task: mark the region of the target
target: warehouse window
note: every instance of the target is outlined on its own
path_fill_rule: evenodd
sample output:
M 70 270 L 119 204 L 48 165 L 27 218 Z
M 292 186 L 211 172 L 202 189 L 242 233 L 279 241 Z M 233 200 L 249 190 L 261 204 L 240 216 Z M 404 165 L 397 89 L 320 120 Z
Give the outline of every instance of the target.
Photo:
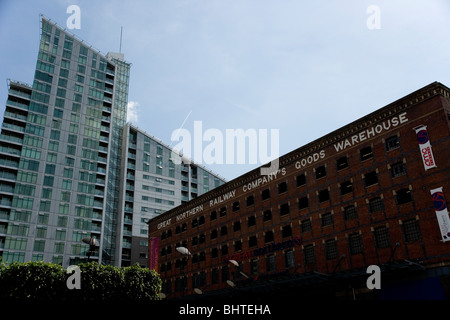
M 270 198 L 270 189 L 265 189 L 264 191 L 263 189 L 261 196 L 262 200 L 265 200 Z
M 290 211 L 289 204 L 287 203 L 280 205 L 280 215 L 282 216 L 288 214 L 289 214 Z
M 266 231 L 264 235 L 264 242 L 266 243 L 275 241 L 274 240 L 274 236 L 273 231 Z
M 333 225 L 333 216 L 331 212 L 329 212 L 324 214 L 323 214 L 321 219 L 322 223 L 322 227 L 330 226 Z
M 327 260 L 329 260 L 336 259 L 338 256 L 337 241 L 334 239 L 330 239 L 325 242 L 325 255 Z
M 257 245 L 257 238 L 254 234 L 254 236 L 251 236 L 249 239 L 249 247 L 256 247 Z
M 252 259 L 250 263 L 250 271 L 252 275 L 258 275 L 259 273 L 259 263 L 258 259 Z
M 228 247 L 227 245 L 223 245 L 221 248 L 221 255 L 224 256 L 228 254 Z
M 375 242 L 377 248 L 389 248 L 390 246 L 390 240 L 389 233 L 388 229 L 384 226 L 379 227 L 375 228 L 374 232 Z
M 248 219 L 248 227 L 250 227 L 256 225 L 256 218 L 253 214 L 253 216 L 249 216 Z
M 352 192 L 353 190 L 352 183 L 350 180 L 348 181 L 343 182 L 340 186 L 341 195 L 344 195 Z
M 290 251 L 285 252 L 285 267 L 287 268 L 291 268 L 295 266 L 295 260 L 294 251 L 292 250 L 288 250 Z
M 412 197 L 411 192 L 409 189 L 410 188 L 406 188 L 404 189 L 403 189 L 396 191 L 396 196 L 397 204 L 401 205 L 412 201 Z
M 363 252 L 361 237 L 359 233 L 356 233 L 349 235 L 348 240 L 349 238 L 349 246 L 350 252 L 353 256 L 353 254 L 358 254 Z
M 311 231 L 312 229 L 312 223 L 310 219 L 306 219 L 301 222 L 301 228 L 302 232 L 304 232 Z
M 291 237 L 292 235 L 292 229 L 291 225 L 287 225 L 282 228 L 282 237 L 284 238 Z
M 369 201 L 369 209 L 370 213 L 381 212 L 379 211 L 384 211 L 384 206 L 383 199 L 379 197 L 377 197 L 370 200 Z
M 386 151 L 389 151 L 400 147 L 400 140 L 398 136 L 396 135 L 394 136 L 392 136 L 386 139 L 385 144 Z
M 307 196 L 300 198 L 299 201 L 298 206 L 300 211 L 301 210 L 307 208 L 308 208 L 309 204 L 309 201 Z
M 326 176 L 326 169 L 324 165 L 322 165 L 315 169 L 316 180 L 317 179 L 319 179 Z
M 221 275 L 222 279 L 222 282 L 226 282 L 225 281 L 229 280 L 229 270 L 228 266 L 224 266 L 222 269 Z
M 214 268 L 212 271 L 212 284 L 218 284 L 219 282 L 219 272 L 218 268 Z
M 372 147 L 370 146 L 369 146 L 362 148 L 360 151 L 360 157 L 361 161 L 364 161 L 368 159 L 373 158 L 373 154 Z
M 356 207 L 353 205 L 351 205 L 344 208 L 344 218 L 347 222 L 347 220 L 356 219 L 357 217 Z
M 276 264 L 275 255 L 271 254 L 272 255 L 267 256 L 266 261 L 266 270 L 267 272 L 271 272 L 276 270 Z
M 234 247 L 234 252 L 236 252 L 242 250 L 242 242 L 241 240 L 237 240 L 236 242 L 235 240 Z
M 227 235 L 227 226 L 222 226 L 221 228 L 220 235 L 223 236 Z
M 287 191 L 287 183 L 285 182 L 280 182 L 282 183 L 278 184 L 278 192 L 279 194 L 283 193 Z
M 406 173 L 406 167 L 404 163 L 403 162 L 400 162 L 393 164 L 390 169 L 392 179 L 393 178 L 405 175 Z
M 219 213 L 220 217 L 226 216 L 225 215 L 227 214 L 227 210 L 226 207 L 222 207 L 221 209 L 220 207 L 220 215 Z
M 348 167 L 348 160 L 346 156 L 344 156 L 340 158 L 337 161 L 337 170 L 340 170 L 345 168 Z
M 218 236 L 218 231 L 215 229 L 211 231 L 211 240 L 214 239 L 216 239 Z
M 297 187 L 301 186 L 306 184 L 306 176 L 304 173 L 299 175 L 296 178 L 296 183 Z
M 246 200 L 246 205 L 249 206 L 253 205 L 254 203 L 254 197 L 255 196 L 251 195 L 247 197 Z
M 234 221 L 233 227 L 233 231 L 236 232 L 241 230 L 241 225 L 240 221 L 236 221 L 235 223 Z
M 319 202 L 324 202 L 330 200 L 329 190 L 328 189 L 324 189 L 324 190 L 319 191 L 318 195 L 319 199 Z
M 233 203 L 232 210 L 234 212 L 239 210 L 240 209 L 240 205 L 239 201 L 237 201 Z
M 210 214 L 210 218 L 211 222 L 212 220 L 216 220 L 217 218 L 217 213 L 216 211 L 212 211 Z
M 266 221 L 268 221 L 272 219 L 272 213 L 270 209 L 265 211 L 264 211 L 263 215 L 263 219 L 264 223 Z
M 315 253 L 313 244 L 311 244 L 306 246 L 305 246 L 303 250 L 305 262 L 305 264 L 315 264 L 316 262 Z
M 403 229 L 406 243 L 407 242 L 413 242 L 418 240 L 421 239 L 421 235 L 418 220 L 414 219 L 410 219 L 403 222 Z
M 364 180 L 366 188 L 367 187 L 378 183 L 378 177 L 376 171 L 372 171 L 364 175 Z

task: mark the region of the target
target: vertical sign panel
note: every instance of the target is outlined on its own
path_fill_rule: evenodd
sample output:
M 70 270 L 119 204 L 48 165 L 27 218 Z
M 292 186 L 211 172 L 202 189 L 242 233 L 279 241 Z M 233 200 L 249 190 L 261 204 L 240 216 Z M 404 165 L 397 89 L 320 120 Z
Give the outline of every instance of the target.
M 157 273 L 158 271 L 158 265 L 159 245 L 159 239 L 158 237 L 154 237 L 149 239 L 149 269 L 154 269 Z
M 427 170 L 436 167 L 435 161 L 433 155 L 432 150 L 427 131 L 427 127 L 423 125 L 422 126 L 415 128 L 416 133 L 418 142 L 419 142 L 419 146 L 423 163 L 425 170 Z
M 438 222 L 440 229 L 443 242 L 450 241 L 450 223 L 449 214 L 447 209 L 446 202 L 443 192 L 442 187 L 430 190 Z

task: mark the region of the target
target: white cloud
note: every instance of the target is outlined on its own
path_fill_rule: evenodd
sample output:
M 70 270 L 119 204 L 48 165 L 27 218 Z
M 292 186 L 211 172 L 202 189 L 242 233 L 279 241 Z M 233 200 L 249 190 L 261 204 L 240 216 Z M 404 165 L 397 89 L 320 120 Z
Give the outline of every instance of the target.
M 139 107 L 141 106 L 139 102 L 135 101 L 128 101 L 127 106 L 127 122 L 131 122 L 135 124 L 137 124 L 138 119 Z
M 140 103 L 136 101 L 129 101 L 127 104 L 127 122 L 131 122 L 137 124 L 138 120 L 138 110 L 140 106 Z

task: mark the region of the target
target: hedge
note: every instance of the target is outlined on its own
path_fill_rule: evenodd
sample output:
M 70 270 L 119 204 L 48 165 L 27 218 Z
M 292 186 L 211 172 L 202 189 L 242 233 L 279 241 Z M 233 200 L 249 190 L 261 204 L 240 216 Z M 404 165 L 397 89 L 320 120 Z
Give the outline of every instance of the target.
M 129 267 L 119 267 L 100 265 L 95 262 L 78 264 L 81 271 L 80 280 L 80 289 L 69 289 L 66 284 L 67 279 L 73 275 L 61 266 L 56 264 L 41 262 L 31 262 L 19 263 L 15 262 L 10 264 L 0 263 L 0 299 L 36 301 L 69 300 L 102 301 L 127 300 L 132 301 L 138 301 L 159 300 L 159 294 L 161 290 L 161 279 L 155 271 L 144 268 L 137 265 Z

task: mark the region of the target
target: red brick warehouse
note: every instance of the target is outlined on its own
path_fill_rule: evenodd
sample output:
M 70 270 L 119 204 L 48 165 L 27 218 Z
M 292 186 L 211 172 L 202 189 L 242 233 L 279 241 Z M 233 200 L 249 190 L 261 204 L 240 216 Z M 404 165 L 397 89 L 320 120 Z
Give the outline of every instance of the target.
M 450 270 L 450 225 L 445 196 L 450 197 L 450 90 L 442 84 L 435 82 L 279 158 L 279 170 L 269 175 L 261 175 L 259 167 L 187 203 L 173 209 L 149 221 L 149 264 L 159 272 L 163 280 L 163 291 L 167 297 L 187 296 L 202 292 L 204 296 L 251 295 L 271 294 L 277 296 L 299 295 L 337 299 L 411 297 L 443 298 L 447 295 Z M 367 269 L 371 264 L 380 266 L 383 286 L 380 290 L 369 290 L 366 285 Z M 184 255 L 178 251 L 179 247 L 187 248 L 191 255 Z

